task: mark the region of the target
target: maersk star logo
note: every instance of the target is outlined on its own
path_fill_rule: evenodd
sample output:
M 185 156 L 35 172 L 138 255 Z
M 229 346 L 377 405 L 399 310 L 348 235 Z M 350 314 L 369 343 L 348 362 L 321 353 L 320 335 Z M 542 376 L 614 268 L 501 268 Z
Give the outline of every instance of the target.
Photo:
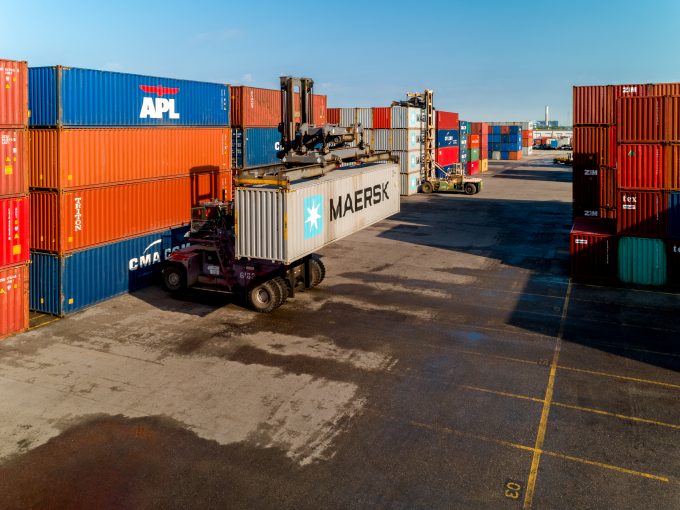
M 303 205 L 304 209 L 304 240 L 315 237 L 323 232 L 323 204 L 322 195 L 315 195 L 304 199 Z

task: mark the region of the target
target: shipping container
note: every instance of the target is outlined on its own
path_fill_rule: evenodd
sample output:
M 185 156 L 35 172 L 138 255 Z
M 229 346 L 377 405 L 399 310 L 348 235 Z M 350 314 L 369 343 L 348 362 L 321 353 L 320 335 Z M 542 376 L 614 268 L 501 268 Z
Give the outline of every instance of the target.
M 472 122 L 471 125 L 471 134 L 479 135 L 484 138 L 488 135 L 489 131 L 489 124 L 482 122 Z
M 327 108 L 327 111 L 328 123 L 336 125 L 340 125 L 340 108 Z
M 340 108 L 340 126 L 345 127 L 351 127 L 359 123 L 363 128 L 373 128 L 372 115 L 372 108 Z
M 640 237 L 662 238 L 666 235 L 667 225 L 667 199 L 661 191 L 618 190 L 617 232 L 622 235 Z
M 459 146 L 461 151 L 467 151 L 468 147 L 468 137 L 469 135 L 461 133 L 459 133 Z
M 521 160 L 522 158 L 522 152 L 520 151 L 509 151 L 508 154 L 508 159 L 511 160 Z
M 15 265 L 28 262 L 29 258 L 30 225 L 29 216 L 30 210 L 28 197 L 17 197 L 0 199 L 0 232 L 3 236 L 0 240 L 0 266 Z
M 235 168 L 247 168 L 264 165 L 280 163 L 277 153 L 281 150 L 281 135 L 277 128 L 246 128 L 243 130 L 236 128 L 233 130 L 234 134 L 232 138 L 233 150 L 233 164 Z
M 617 157 L 618 165 L 618 184 L 619 188 L 662 189 L 665 187 L 664 179 L 665 175 L 663 157 L 664 153 L 662 145 L 656 144 L 620 144 L 618 147 L 618 153 Z
M 112 72 L 56 66 L 29 68 L 29 105 L 30 111 L 29 124 L 33 127 L 90 126 L 229 126 L 230 94 L 228 85 Z
M 501 160 L 502 158 L 502 156 L 501 151 L 499 151 L 493 150 L 495 151 L 491 151 L 491 159 L 494 160 Z
M 288 192 L 270 186 L 240 187 L 236 188 L 236 256 L 269 260 L 290 263 L 316 251 L 331 243 L 399 212 L 400 173 L 398 164 L 388 163 L 338 169 L 322 177 L 293 184 Z
M 314 124 L 319 127 L 331 122 L 328 120 L 327 111 L 327 96 L 323 95 L 313 94 L 312 97 L 313 104 L 312 105 L 313 110 Z
M 31 237 L 31 249 L 35 250 L 64 253 L 187 224 L 190 219 L 190 210 L 195 201 L 192 192 L 196 175 L 176 178 L 125 184 L 57 193 L 53 192 L 39 191 L 30 193 Z
M 2 86 L 0 86 L 0 126 L 4 128 L 11 127 L 21 128 L 27 126 L 28 122 L 28 71 L 27 62 L 21 61 L 22 62 L 0 59 L 0 74 L 2 81 Z
M 177 128 L 142 129 L 136 128 L 46 129 L 31 129 L 30 154 L 30 183 L 33 188 L 56 189 L 74 189 L 99 185 L 187 175 L 196 173 L 223 171 L 231 168 L 231 130 L 227 128 Z
M 374 107 L 372 113 L 372 119 L 373 129 L 391 129 L 391 117 L 392 107 Z
M 666 131 L 665 127 L 666 117 L 664 110 L 665 106 L 665 97 L 635 97 L 633 98 L 624 98 L 618 101 L 617 120 L 617 133 L 619 142 L 661 142 L 666 141 Z
M 0 339 L 13 334 L 21 332 L 27 329 L 29 324 L 29 308 L 28 304 L 29 296 L 29 272 L 27 264 L 4 267 L 0 267 Z
M 677 239 L 670 239 L 666 241 L 667 251 L 668 282 L 675 287 L 680 286 L 680 239 L 676 238 Z
M 479 166 L 479 160 L 474 160 L 472 161 L 468 161 L 466 167 L 466 174 L 470 176 L 477 174 L 480 171 Z
M 609 280 L 613 278 L 616 272 L 617 264 L 617 242 L 615 234 L 615 225 L 611 221 L 594 218 L 576 218 L 570 236 L 571 275 L 576 280 Z
M 652 96 L 675 96 L 680 95 L 680 83 L 677 82 L 673 83 L 669 83 L 647 84 L 647 95 Z
M 233 200 L 233 174 L 231 169 L 218 172 L 210 172 L 194 174 L 191 175 L 191 184 L 192 188 L 191 195 L 193 204 L 197 204 L 214 200 L 229 201 Z
M 448 147 L 457 146 L 459 142 L 459 135 L 457 130 L 440 130 L 442 129 L 436 131 L 436 143 L 437 147 Z
M 668 226 L 667 233 L 669 238 L 680 239 L 680 192 L 670 192 L 667 194 L 668 204 L 668 211 L 667 215 L 668 219 Z
M 399 128 L 420 129 L 423 127 L 424 115 L 424 111 L 421 109 L 408 107 L 392 107 L 392 128 L 395 129 Z
M 533 150 L 532 147 L 523 147 L 522 151 L 522 155 L 525 156 L 531 155 L 533 154 Z
M 473 134 L 469 134 L 471 135 L 468 135 L 468 148 L 471 149 L 479 149 L 480 147 L 480 135 Z
M 667 281 L 667 266 L 666 249 L 664 243 L 661 239 L 654 239 L 634 237 L 621 237 L 619 241 L 618 254 L 618 275 L 621 282 L 643 285 L 652 285 L 656 286 L 665 285 Z
M 473 148 L 468 150 L 468 161 L 472 162 L 477 161 L 480 159 L 480 149 L 476 148 Z
M 399 159 L 400 173 L 404 174 L 408 174 L 421 171 L 421 153 L 420 149 L 415 151 L 392 151 L 391 154 L 396 155 Z
M 665 188 L 672 190 L 680 190 L 680 145 L 676 144 L 664 145 L 664 154 L 663 158 L 664 162 L 665 184 Z
M 575 166 L 586 164 L 599 166 L 603 165 L 612 167 L 616 167 L 616 129 L 613 127 L 602 126 L 598 127 L 587 127 L 575 126 L 573 129 L 573 157 Z
M 454 164 L 458 162 L 458 156 L 459 156 L 457 147 L 447 147 L 445 148 L 439 148 L 436 150 L 435 161 L 442 166 L 448 166 Z
M 488 158 L 484 158 L 479 161 L 479 168 L 480 172 L 484 172 L 488 171 Z
M 281 91 L 279 90 L 242 86 L 235 86 L 231 88 L 231 125 L 241 127 L 277 127 L 282 121 L 281 112 Z
M 27 144 L 28 132 L 24 129 L 0 128 L 0 159 L 1 163 L 0 172 L 0 197 L 12 196 L 24 194 L 28 193 L 29 184 L 28 173 L 28 142 Z
M 435 115 L 437 128 L 439 130 L 459 130 L 459 114 L 454 112 L 449 112 L 441 111 L 437 110 Z
M 618 98 L 647 96 L 647 86 L 642 84 L 635 85 L 616 85 L 594 86 L 574 86 L 573 91 L 573 125 L 612 125 L 616 123 L 616 103 Z
M 159 275 L 162 263 L 171 252 L 188 245 L 188 240 L 184 235 L 188 230 L 187 226 L 182 228 L 154 233 L 89 249 L 77 251 L 67 255 L 59 255 L 36 252 L 31 252 L 30 281 L 30 310 L 62 316 L 82 309 L 117 295 L 136 290 L 148 285 Z
M 372 142 L 367 142 L 372 145 L 375 150 L 404 151 L 420 150 L 421 144 L 421 131 L 416 129 L 374 129 L 372 132 Z
M 573 194 L 574 216 L 616 219 L 617 192 L 616 179 L 616 170 L 608 167 L 591 168 L 573 167 Z
M 417 194 L 421 181 L 421 176 L 419 171 L 408 174 L 400 174 L 400 192 L 401 196 L 409 196 Z

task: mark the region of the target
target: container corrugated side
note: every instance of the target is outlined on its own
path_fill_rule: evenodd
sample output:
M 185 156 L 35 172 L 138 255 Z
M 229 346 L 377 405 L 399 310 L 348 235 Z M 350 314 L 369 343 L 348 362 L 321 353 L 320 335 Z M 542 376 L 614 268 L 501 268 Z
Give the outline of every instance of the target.
M 618 147 L 618 187 L 623 188 L 662 189 L 665 187 L 664 154 L 664 149 L 662 145 L 656 144 L 620 144 Z
M 420 150 L 421 142 L 420 143 L 421 131 L 414 129 L 373 129 L 374 148 L 377 150 L 404 151 Z
M 673 83 L 665 83 L 647 84 L 647 95 L 652 96 L 680 95 L 680 83 L 677 82 Z
M 21 332 L 27 329 L 29 324 L 29 308 L 28 304 L 29 294 L 29 274 L 28 265 L 23 264 L 14 266 L 4 267 L 0 267 L 0 339 L 13 334 Z
M 327 111 L 328 123 L 336 125 L 340 125 L 340 108 L 327 108 Z
M 373 129 L 391 129 L 391 117 L 392 107 L 374 107 L 372 112 L 373 122 Z
M 343 127 L 352 127 L 355 123 L 355 108 L 339 108 L 339 119 L 340 117 L 339 125 Z
M 316 126 L 321 126 L 329 123 L 327 115 L 327 95 L 322 95 L 312 94 L 313 103 L 314 121 Z
M 661 238 L 666 235 L 667 225 L 667 199 L 662 192 L 654 191 L 624 190 L 618 190 L 617 232 L 622 235 L 640 237 Z
M 454 112 L 449 112 L 441 111 L 437 110 L 435 115 L 437 128 L 439 130 L 459 130 L 459 114 Z
M 666 134 L 664 129 L 665 125 L 664 98 L 660 97 L 634 97 L 620 99 L 617 104 L 617 135 L 619 143 L 628 142 L 661 142 L 665 141 Z
M 665 171 L 665 185 L 667 189 L 674 190 L 680 190 L 680 145 L 676 144 L 673 144 L 664 146 L 664 157 L 663 155 Z
M 106 184 L 119 183 L 220 171 L 231 169 L 231 130 L 227 128 L 178 128 L 141 129 L 137 128 L 47 129 L 32 129 L 30 147 L 30 183 L 33 188 L 54 189 L 73 189 Z
M 656 286 L 665 285 L 667 281 L 667 260 L 664 242 L 659 239 L 653 239 L 633 237 L 621 237 L 619 241 L 618 254 L 618 275 L 621 282 L 643 285 L 652 285 Z
M 408 174 L 400 174 L 400 196 L 411 196 L 417 194 L 421 181 L 421 176 L 419 171 Z
M 192 176 L 70 191 L 58 193 L 54 192 L 37 191 L 30 194 L 31 229 L 31 249 L 36 250 L 63 253 L 103 244 L 152 232 L 189 224 L 192 201 Z
M 29 260 L 30 225 L 29 216 L 30 210 L 28 197 L 23 197 L 5 198 L 0 200 L 0 233 L 2 236 L 0 239 L 0 266 L 13 265 L 24 263 Z
M 392 108 L 392 123 L 391 127 L 394 129 L 422 129 L 424 118 L 424 114 L 422 109 L 407 107 L 400 107 L 396 106 Z
M 229 126 L 230 94 L 228 85 L 113 72 L 57 66 L 55 67 L 29 68 L 29 106 L 31 113 L 28 124 L 35 127 L 76 126 Z
M 615 127 L 589 127 L 575 126 L 573 129 L 573 151 L 574 165 L 599 166 L 603 165 L 606 166 L 614 167 L 616 162 L 616 148 Z
M 667 231 L 668 237 L 675 239 L 680 239 L 680 192 L 670 192 L 668 195 L 668 229 Z
M 616 265 L 617 242 L 612 222 L 595 218 L 576 218 L 570 237 L 571 274 L 574 279 L 586 279 L 609 280 L 615 275 Z
M 329 244 L 399 212 L 400 171 L 396 164 L 388 163 L 344 168 L 338 169 L 320 178 L 293 184 L 291 190 L 284 191 L 270 187 L 239 187 L 236 191 L 236 257 L 255 258 L 290 263 L 316 251 Z
M 183 228 L 159 232 L 72 253 L 65 256 L 36 252 L 31 253 L 31 262 L 30 309 L 59 316 L 77 311 L 117 295 L 136 290 L 148 285 L 159 275 L 162 263 L 172 251 L 188 245 L 188 241 L 184 236 L 188 228 Z
M 421 158 L 421 153 L 420 149 L 415 151 L 392 151 L 392 154 L 398 156 L 399 159 L 400 173 L 406 174 L 416 172 L 420 172 L 422 167 Z
M 573 125 L 614 125 L 617 119 L 616 104 L 617 99 L 623 97 L 638 97 L 647 95 L 647 86 L 643 84 L 634 84 L 630 85 L 574 86 L 573 91 Z
M 28 132 L 24 129 L 8 129 L 0 128 L 0 197 L 19 195 L 28 193 L 29 184 L 28 173 Z
M 247 128 L 244 130 L 243 143 L 245 156 L 243 160 L 243 168 L 257 166 L 278 163 L 281 161 L 277 158 L 277 153 L 280 149 L 281 135 L 277 128 Z
M 28 123 L 28 68 L 26 62 L 13 61 L 0 59 L 0 126 L 7 127 L 25 127 Z

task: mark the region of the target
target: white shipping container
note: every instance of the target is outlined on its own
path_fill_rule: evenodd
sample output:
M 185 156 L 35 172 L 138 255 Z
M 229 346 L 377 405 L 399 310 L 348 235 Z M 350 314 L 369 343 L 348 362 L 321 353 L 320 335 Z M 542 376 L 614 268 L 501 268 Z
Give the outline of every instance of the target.
M 533 150 L 532 147 L 523 147 L 523 148 L 522 152 L 524 156 L 530 155 L 533 154 Z
M 407 107 L 396 107 L 392 107 L 391 118 L 392 116 L 391 125 L 393 129 L 397 128 L 408 129 L 422 129 L 424 122 L 424 112 L 422 109 Z
M 362 127 L 367 128 L 373 128 L 372 115 L 372 108 L 340 108 L 340 127 L 351 127 L 355 125 L 355 123 L 361 124 Z
M 408 174 L 401 174 L 401 196 L 409 196 L 417 194 L 419 187 L 421 183 L 421 176 L 420 172 L 416 172 Z
M 400 186 L 399 167 L 394 162 L 341 168 L 316 179 L 305 180 L 292 184 L 288 191 L 272 186 L 237 187 L 235 196 L 236 218 L 236 256 L 276 261 L 288 264 L 314 252 L 331 243 L 358 231 L 399 212 L 400 205 L 399 196 Z
M 340 127 L 350 127 L 354 125 L 355 108 L 340 108 Z
M 421 146 L 421 135 L 422 131 L 418 129 L 374 129 L 375 136 L 374 143 L 374 149 L 379 150 L 404 151 L 420 150 Z
M 492 151 L 491 158 L 493 160 L 501 160 L 501 151 Z
M 421 159 L 422 155 L 420 149 L 415 151 L 391 151 L 393 155 L 397 155 L 399 157 L 400 167 L 400 173 L 405 174 L 416 172 L 420 172 L 422 167 L 421 163 Z

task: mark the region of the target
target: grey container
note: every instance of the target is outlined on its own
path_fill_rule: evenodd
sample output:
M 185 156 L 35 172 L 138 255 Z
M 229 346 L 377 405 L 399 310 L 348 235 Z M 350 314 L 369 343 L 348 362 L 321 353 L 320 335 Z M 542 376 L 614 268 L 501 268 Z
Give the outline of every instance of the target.
M 424 122 L 424 110 L 416 108 L 406 107 L 393 107 L 391 115 L 392 118 L 391 123 L 391 127 L 394 129 L 398 128 L 403 129 L 422 129 Z
M 379 150 L 406 151 L 420 150 L 421 146 L 421 130 L 417 129 L 374 129 L 374 149 Z
M 355 124 L 361 124 L 362 127 L 367 128 L 373 128 L 372 115 L 372 108 L 340 108 L 340 126 L 345 127 L 351 127 Z
M 235 196 L 236 216 L 236 256 L 275 261 L 289 264 L 334 242 L 399 212 L 400 208 L 400 168 L 394 162 L 341 168 L 317 179 L 305 180 L 292 184 L 289 191 L 270 186 L 237 187 Z
M 400 173 L 405 174 L 410 174 L 414 172 L 420 172 L 422 168 L 422 155 L 420 150 L 416 150 L 414 151 L 391 151 L 392 154 L 399 157 L 400 167 Z

